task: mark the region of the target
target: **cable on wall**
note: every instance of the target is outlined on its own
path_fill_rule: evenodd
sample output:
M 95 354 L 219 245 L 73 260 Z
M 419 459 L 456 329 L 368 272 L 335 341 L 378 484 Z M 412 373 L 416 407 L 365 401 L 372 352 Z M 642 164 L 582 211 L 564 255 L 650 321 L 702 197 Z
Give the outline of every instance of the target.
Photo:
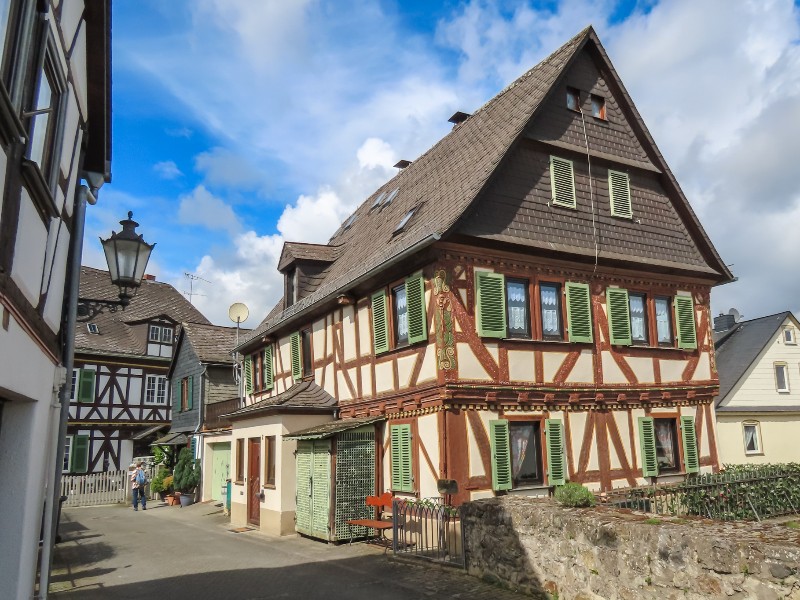
M 588 141 L 588 137 L 586 132 L 584 112 L 580 107 L 580 111 L 587 155 L 589 181 L 590 201 L 591 205 L 592 223 L 593 237 L 595 252 L 595 256 L 594 267 L 592 276 L 593 278 L 597 270 L 598 262 L 599 250 L 596 226 L 594 201 L 593 196 L 593 189 L 591 167 L 591 162 Z

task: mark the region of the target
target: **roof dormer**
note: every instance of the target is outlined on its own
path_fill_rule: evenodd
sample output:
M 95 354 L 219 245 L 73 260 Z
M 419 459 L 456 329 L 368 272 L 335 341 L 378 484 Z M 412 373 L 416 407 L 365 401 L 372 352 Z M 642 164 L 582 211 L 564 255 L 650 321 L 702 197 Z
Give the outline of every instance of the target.
M 279 261 L 278 270 L 284 274 L 284 305 L 288 308 L 316 288 L 318 276 L 328 268 L 338 258 L 339 246 L 290 242 L 285 242 Z

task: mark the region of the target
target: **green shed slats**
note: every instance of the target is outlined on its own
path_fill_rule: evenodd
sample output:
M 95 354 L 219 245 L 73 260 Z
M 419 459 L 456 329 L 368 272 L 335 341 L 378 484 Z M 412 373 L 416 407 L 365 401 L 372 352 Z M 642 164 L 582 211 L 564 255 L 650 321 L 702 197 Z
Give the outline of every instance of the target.
M 313 454 L 312 497 L 312 535 L 324 539 L 329 539 L 330 517 L 330 496 L 331 474 L 330 470 L 331 462 L 331 439 L 315 440 Z
M 389 334 L 385 291 L 382 290 L 373 294 L 371 298 L 374 351 L 375 355 L 389 351 Z
M 79 374 L 78 395 L 78 401 L 81 403 L 94 403 L 95 399 L 95 391 L 96 371 L 87 369 L 81 369 Z
M 551 190 L 551 198 L 554 205 L 571 208 L 576 208 L 576 199 L 574 181 L 573 165 L 572 161 L 552 156 L 551 155 L 550 160 Z
M 300 332 L 291 333 L 290 342 L 290 349 L 292 373 L 294 381 L 300 381 L 302 377 L 301 348 Z
M 629 299 L 627 290 L 618 288 L 607 288 L 606 295 L 606 299 L 608 314 L 610 342 L 613 345 L 632 345 L 631 331 Z
M 565 286 L 567 309 L 567 318 L 569 330 L 568 335 L 571 342 L 593 342 L 591 303 L 591 296 L 588 284 L 583 283 L 567 282 Z
M 608 170 L 608 180 L 611 210 L 613 216 L 628 218 L 632 218 L 632 205 L 630 192 L 629 175 L 623 172 Z
M 89 455 L 89 436 L 85 435 L 74 435 L 71 448 L 70 468 L 71 472 L 78 473 L 85 473 L 88 471 Z
M 509 425 L 507 420 L 492 420 L 489 422 L 492 465 L 492 489 L 496 491 L 508 490 L 512 489 L 513 481 L 512 477 L 510 447 Z
M 674 309 L 676 317 L 677 329 L 678 347 L 685 349 L 696 349 L 697 345 L 694 310 L 694 304 L 691 296 L 674 296 Z
M 501 274 L 483 271 L 477 271 L 475 275 L 476 295 L 476 329 L 481 337 L 502 338 L 507 336 L 506 306 L 505 291 L 505 277 Z
M 428 337 L 428 330 L 425 297 L 425 282 L 423 277 L 414 277 L 406 280 L 405 284 L 408 312 L 408 339 L 410 345 L 422 341 L 427 341 Z
M 639 417 L 638 421 L 642 462 L 642 473 L 643 477 L 658 476 L 658 466 L 656 450 L 654 420 L 652 417 Z
M 312 465 L 314 441 L 300 440 L 297 442 L 296 457 L 296 530 L 307 535 L 312 535 Z
M 548 485 L 564 485 L 566 481 L 566 476 L 564 442 L 564 433 L 563 424 L 560 419 L 545 419 L 545 426 L 548 463 Z
M 694 417 L 690 416 L 681 416 L 680 420 L 683 444 L 685 468 L 687 473 L 695 473 L 699 472 L 700 468 Z
M 273 352 L 273 347 L 270 343 L 264 350 L 263 362 L 264 366 L 264 386 L 266 390 L 271 390 L 274 386 Z
M 253 390 L 252 381 L 252 359 L 250 355 L 247 355 L 244 360 L 244 370 L 245 388 L 246 394 L 251 394 Z

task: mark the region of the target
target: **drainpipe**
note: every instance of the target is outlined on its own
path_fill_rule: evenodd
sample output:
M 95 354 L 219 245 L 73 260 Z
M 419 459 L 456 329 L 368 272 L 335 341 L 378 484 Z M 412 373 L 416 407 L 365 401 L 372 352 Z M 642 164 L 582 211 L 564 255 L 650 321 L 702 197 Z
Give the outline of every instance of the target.
M 198 433 L 202 427 L 203 423 L 204 399 L 204 393 L 205 387 L 204 382 L 207 371 L 207 365 L 204 365 L 201 373 L 200 374 L 200 390 L 199 399 L 198 422 L 193 435 L 198 437 Z M 199 447 L 200 448 L 199 452 L 201 463 L 201 474 L 202 472 L 202 461 L 203 457 L 202 440 L 201 436 Z M 202 498 L 202 474 L 201 476 L 200 490 L 201 492 L 201 500 Z
M 49 517 L 44 519 L 39 591 L 39 600 L 46 600 L 48 591 L 52 558 L 60 511 L 61 479 L 68 420 L 72 377 L 79 291 L 86 206 L 87 202 L 94 205 L 97 200 L 98 188 L 91 190 L 85 185 L 80 185 L 76 191 L 73 219 L 74 226 L 71 242 L 68 283 L 64 305 L 65 309 L 63 355 L 63 366 L 66 378 L 59 392 L 60 409 L 58 433 L 56 440 L 54 471 L 50 493 L 46 495 L 45 515 Z

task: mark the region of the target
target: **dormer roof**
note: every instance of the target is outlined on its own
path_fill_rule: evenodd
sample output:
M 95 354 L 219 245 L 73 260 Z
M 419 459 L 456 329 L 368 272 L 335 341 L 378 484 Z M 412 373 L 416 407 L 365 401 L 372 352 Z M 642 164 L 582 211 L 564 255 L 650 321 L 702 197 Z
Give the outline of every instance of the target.
M 278 265 L 278 270 L 283 271 L 295 263 L 300 262 L 333 263 L 338 257 L 341 247 L 322 244 L 316 244 L 293 242 L 285 242 L 281 254 Z

